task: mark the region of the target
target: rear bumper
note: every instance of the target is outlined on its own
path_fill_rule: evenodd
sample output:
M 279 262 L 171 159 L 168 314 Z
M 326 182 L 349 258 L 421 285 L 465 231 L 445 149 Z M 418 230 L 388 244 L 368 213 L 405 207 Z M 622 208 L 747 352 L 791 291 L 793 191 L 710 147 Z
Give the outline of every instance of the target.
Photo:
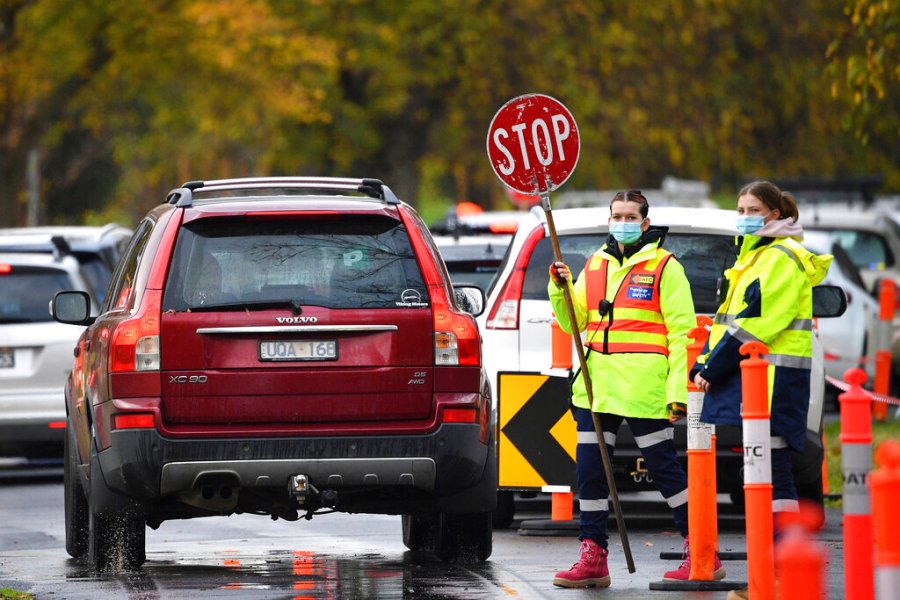
M 488 445 L 480 442 L 478 425 L 462 424 L 444 424 L 433 433 L 417 436 L 330 437 L 225 439 L 174 439 L 162 437 L 155 429 L 112 431 L 110 447 L 100 452 L 98 458 L 107 487 L 139 501 L 151 503 L 195 489 L 206 480 L 227 480 L 242 488 L 286 488 L 289 475 L 305 474 L 316 488 L 340 490 L 367 488 L 405 488 L 434 502 L 457 495 L 463 490 L 482 485 L 487 464 L 494 459 Z M 496 492 L 496 481 L 492 481 L 492 492 Z

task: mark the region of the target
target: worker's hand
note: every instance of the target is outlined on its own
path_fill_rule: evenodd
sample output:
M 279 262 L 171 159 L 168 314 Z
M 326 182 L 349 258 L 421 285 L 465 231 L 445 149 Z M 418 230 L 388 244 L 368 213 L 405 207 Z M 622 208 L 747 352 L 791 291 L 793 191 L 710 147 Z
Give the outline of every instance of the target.
M 567 280 L 571 279 L 571 274 L 567 266 L 562 261 L 556 261 L 550 265 L 549 274 L 551 281 L 558 286 L 562 286 Z
M 673 423 L 687 416 L 687 407 L 685 404 L 676 402 L 668 405 L 669 421 Z
M 700 391 L 707 392 L 711 384 L 701 376 L 699 372 L 694 376 L 693 382 Z

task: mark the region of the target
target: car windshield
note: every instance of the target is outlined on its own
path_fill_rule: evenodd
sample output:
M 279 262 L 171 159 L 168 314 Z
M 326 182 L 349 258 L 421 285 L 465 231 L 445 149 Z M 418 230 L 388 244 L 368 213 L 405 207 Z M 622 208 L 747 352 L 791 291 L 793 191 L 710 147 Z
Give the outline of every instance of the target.
M 674 253 L 683 266 L 691 287 L 696 313 L 715 313 L 718 308 L 717 292 L 718 280 L 734 261 L 734 237 L 727 235 L 714 235 L 669 233 L 665 239 L 663 247 Z M 544 238 L 538 244 L 527 269 L 522 295 L 523 299 L 548 299 L 546 288 L 548 279 L 547 269 L 552 260 L 552 247 L 549 238 Z M 588 257 L 606 241 L 606 236 L 595 235 L 560 236 L 560 247 L 564 260 L 576 275 L 583 269 Z
M 65 271 L 36 267 L 7 266 L 0 271 L 0 324 L 48 322 L 52 320 L 48 308 L 49 301 L 60 291 L 74 289 L 69 276 Z
M 859 268 L 874 270 L 881 270 L 894 265 L 894 258 L 888 247 L 887 243 L 883 236 L 876 232 L 872 231 L 852 229 L 827 229 L 828 234 L 846 251 L 855 265 Z
M 197 310 L 314 305 L 332 308 L 403 308 L 428 306 L 428 294 L 406 231 L 398 221 L 387 218 L 343 215 L 339 218 L 285 221 L 230 219 L 203 219 L 185 226 L 178 239 L 163 302 L 164 310 Z

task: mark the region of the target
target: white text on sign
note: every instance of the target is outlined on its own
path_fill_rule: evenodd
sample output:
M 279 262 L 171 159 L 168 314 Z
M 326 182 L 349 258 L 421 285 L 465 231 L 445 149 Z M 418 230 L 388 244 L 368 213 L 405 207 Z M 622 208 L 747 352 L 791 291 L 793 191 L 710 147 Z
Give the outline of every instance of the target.
M 571 130 L 568 120 L 562 115 L 551 115 L 550 120 L 550 127 L 543 118 L 534 119 L 530 127 L 525 123 L 518 123 L 510 128 L 514 137 L 518 142 L 519 155 L 523 163 L 523 167 L 526 171 L 531 169 L 531 161 L 528 150 L 525 130 L 530 129 L 531 140 L 538 163 L 544 166 L 550 165 L 554 159 L 554 144 L 559 158 L 563 162 L 566 158 L 562 142 L 569 137 Z M 513 173 L 516 168 L 516 159 L 504 142 L 510 138 L 510 133 L 504 128 L 499 128 L 494 131 L 493 141 L 498 150 L 507 158 L 506 163 L 497 165 L 498 169 L 507 176 Z M 554 134 L 551 140 L 551 128 Z

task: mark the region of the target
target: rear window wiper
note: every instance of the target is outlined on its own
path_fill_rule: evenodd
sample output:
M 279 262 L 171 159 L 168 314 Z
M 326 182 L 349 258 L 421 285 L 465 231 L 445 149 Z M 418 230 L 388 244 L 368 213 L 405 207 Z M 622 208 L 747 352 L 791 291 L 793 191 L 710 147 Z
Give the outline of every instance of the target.
M 189 306 L 187 310 L 195 312 L 236 309 L 256 309 L 258 310 L 276 308 L 290 308 L 294 314 L 300 314 L 302 303 L 298 300 L 254 300 L 252 301 L 242 301 L 219 303 L 206 304 L 197 306 Z

